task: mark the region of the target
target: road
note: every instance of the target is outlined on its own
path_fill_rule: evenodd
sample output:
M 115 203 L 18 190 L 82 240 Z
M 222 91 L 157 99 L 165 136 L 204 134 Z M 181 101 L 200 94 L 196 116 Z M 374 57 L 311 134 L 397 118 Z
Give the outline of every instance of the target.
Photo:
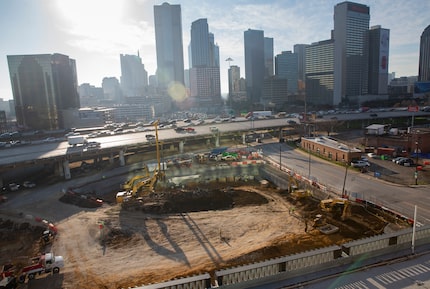
M 210 134 L 210 127 L 215 126 L 218 128 L 220 133 L 237 131 L 246 132 L 263 128 L 288 127 L 288 120 L 292 120 L 296 123 L 300 123 L 300 120 L 296 118 L 280 118 L 257 120 L 248 120 L 238 117 L 236 121 L 211 123 L 213 122 L 209 121 L 202 125 L 193 125 L 195 132 L 194 134 L 178 134 L 172 129 L 159 129 L 159 136 L 160 140 L 165 140 L 190 137 Z M 62 142 L 44 143 L 36 145 L 29 145 L 0 149 L 0 166 L 23 161 L 31 161 L 35 159 L 59 156 L 65 155 L 69 148 L 67 141 Z M 322 119 L 317 119 L 316 122 L 321 122 L 335 119 L 344 121 L 347 120 L 362 120 L 364 124 L 370 124 L 382 118 L 401 117 L 424 116 L 430 115 L 430 112 L 387 111 L 382 112 L 377 112 L 377 117 L 371 117 L 371 112 L 361 113 L 346 113 L 340 114 L 324 115 Z M 141 142 L 143 143 L 147 142 L 145 134 L 153 134 L 153 132 L 137 132 L 139 133 L 122 134 L 91 139 L 101 143 L 101 148 L 120 147 Z M 185 126 L 189 124 L 178 121 L 178 126 Z M 147 127 L 152 129 L 152 126 Z
M 324 160 L 311 156 L 310 161 L 310 165 L 311 179 L 316 180 L 321 184 L 332 189 L 340 194 L 343 189 L 343 185 L 345 182 L 345 190 L 352 196 L 357 196 L 385 206 L 412 219 L 414 212 L 414 207 L 418 206 L 418 211 L 417 222 L 425 224 L 430 224 L 430 188 L 427 186 L 416 186 L 408 187 L 386 182 L 376 178 L 369 174 L 364 174 L 350 168 L 347 172 L 345 167 L 335 165 Z M 299 150 L 282 143 L 273 143 L 264 145 L 264 155 L 269 157 L 279 165 L 280 145 L 281 147 L 281 165 L 305 177 L 309 177 L 309 155 Z

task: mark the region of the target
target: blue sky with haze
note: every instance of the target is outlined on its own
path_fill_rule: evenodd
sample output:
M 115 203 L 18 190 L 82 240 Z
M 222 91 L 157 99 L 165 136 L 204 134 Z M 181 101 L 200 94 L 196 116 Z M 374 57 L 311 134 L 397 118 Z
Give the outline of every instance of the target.
M 79 84 L 88 83 L 100 87 L 103 77 L 121 77 L 119 54 L 137 54 L 138 50 L 146 69 L 150 75 L 155 73 L 156 63 L 153 5 L 162 5 L 163 1 L 143 0 L 0 0 L 0 98 L 12 100 L 12 94 L 6 55 L 58 53 L 65 54 L 76 60 Z M 222 93 L 228 92 L 227 79 L 228 57 L 233 58 L 232 65 L 238 65 L 241 69 L 241 76 L 244 77 L 244 61 L 243 32 L 248 29 L 263 30 L 266 37 L 274 38 L 274 55 L 293 49 L 294 44 L 308 44 L 328 39 L 333 28 L 333 16 L 334 6 L 343 1 L 325 0 L 278 0 L 230 1 L 182 0 L 168 3 L 181 5 L 185 68 L 188 68 L 187 48 L 190 40 L 190 31 L 191 23 L 200 18 L 207 18 L 210 32 L 214 33 L 215 41 L 220 47 Z M 412 0 L 365 0 L 356 2 L 370 6 L 370 26 L 379 25 L 390 30 L 389 72 L 395 72 L 397 77 L 418 75 L 419 44 L 421 33 L 430 23 L 430 1 Z

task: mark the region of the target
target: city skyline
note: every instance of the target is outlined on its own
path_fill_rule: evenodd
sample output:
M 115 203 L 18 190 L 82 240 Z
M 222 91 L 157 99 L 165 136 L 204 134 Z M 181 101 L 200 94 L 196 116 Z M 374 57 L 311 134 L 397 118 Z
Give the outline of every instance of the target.
M 2 32 L 0 32 L 0 97 L 6 100 L 13 99 L 6 56 L 13 55 L 56 53 L 64 54 L 76 60 L 79 84 L 88 83 L 100 87 L 104 77 L 114 77 L 121 79 L 120 54 L 140 54 L 142 61 L 149 75 L 155 75 L 156 63 L 154 21 L 154 5 L 160 5 L 164 2 L 146 0 L 121 1 L 109 0 L 102 1 L 64 0 L 48 1 L 14 0 L 8 0 L 0 2 Z M 245 77 L 243 32 L 249 29 L 263 30 L 265 37 L 274 38 L 274 56 L 284 51 L 293 50 L 294 44 L 309 44 L 329 39 L 333 24 L 334 5 L 344 1 L 292 1 L 236 1 L 232 3 L 223 0 L 215 2 L 190 0 L 168 2 L 181 5 L 182 15 L 182 27 L 185 69 L 189 66 L 187 48 L 190 41 L 191 22 L 206 17 L 220 49 L 221 90 L 224 95 L 228 92 L 228 64 L 241 67 L 241 77 Z M 370 26 L 378 25 L 390 30 L 390 72 L 395 72 L 397 77 L 418 75 L 419 46 L 421 34 L 429 24 L 429 18 L 426 14 L 430 7 L 430 3 L 419 1 L 412 1 L 405 5 L 401 0 L 385 1 L 368 0 L 354 2 L 370 6 Z M 227 62 L 227 57 L 234 60 Z

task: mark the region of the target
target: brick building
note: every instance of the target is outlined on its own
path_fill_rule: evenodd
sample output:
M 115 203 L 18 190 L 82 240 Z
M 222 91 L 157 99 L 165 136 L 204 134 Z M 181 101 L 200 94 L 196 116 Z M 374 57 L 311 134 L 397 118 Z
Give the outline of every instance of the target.
M 327 159 L 339 162 L 345 162 L 349 164 L 352 160 L 361 158 L 362 152 L 361 150 L 356 148 L 352 148 L 347 145 L 337 141 L 329 137 L 320 136 L 318 137 L 303 137 L 301 140 L 301 146 L 304 150 L 309 151 L 313 154 L 318 155 Z

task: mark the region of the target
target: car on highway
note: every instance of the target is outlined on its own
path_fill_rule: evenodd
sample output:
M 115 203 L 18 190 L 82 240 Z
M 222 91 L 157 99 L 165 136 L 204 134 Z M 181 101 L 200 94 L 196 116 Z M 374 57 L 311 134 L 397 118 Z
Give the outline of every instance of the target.
M 32 188 L 36 187 L 36 184 L 34 182 L 30 181 L 24 181 L 22 185 L 23 185 L 24 188 Z
M 361 168 L 370 167 L 370 163 L 366 161 L 360 160 L 354 160 L 352 161 L 351 162 L 351 166 L 357 168 Z
M 86 146 L 87 148 L 88 149 L 93 149 L 100 148 L 101 144 L 100 142 L 92 141 L 93 142 L 88 142 Z
M 6 185 L 6 186 L 2 189 L 10 192 L 14 192 L 19 190 L 20 189 L 20 185 L 16 183 L 10 183 Z
M 44 138 L 43 142 L 48 143 L 56 142 L 57 140 L 57 138 L 53 137 L 49 137 L 45 139 Z

